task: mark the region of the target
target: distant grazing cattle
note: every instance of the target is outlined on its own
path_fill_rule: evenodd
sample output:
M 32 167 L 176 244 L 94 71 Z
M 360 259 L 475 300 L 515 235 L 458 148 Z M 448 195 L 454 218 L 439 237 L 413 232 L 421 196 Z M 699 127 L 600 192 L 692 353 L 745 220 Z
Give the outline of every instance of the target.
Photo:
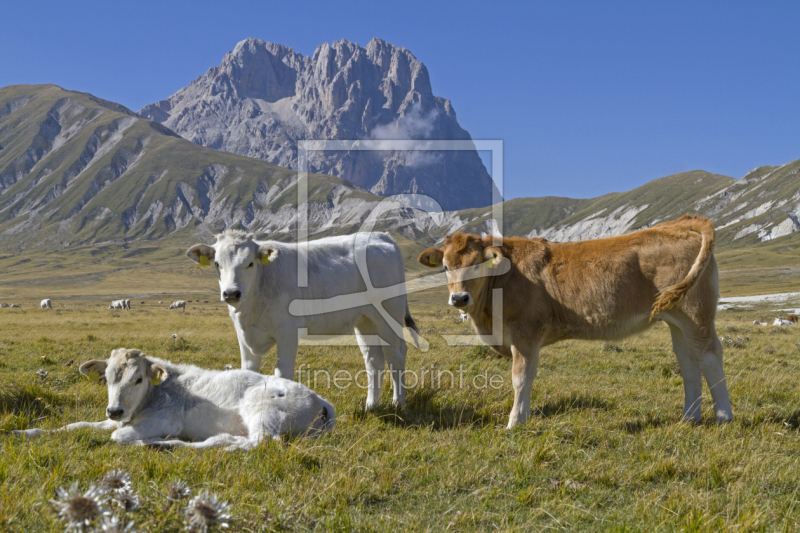
M 113 301 L 112 301 L 108 308 L 109 309 L 130 309 L 129 304 L 127 300 L 115 300 Z
M 13 308 L 20 308 L 22 307 L 21 304 L 11 304 L 10 307 Z
M 205 303 L 209 303 L 209 301 L 205 300 L 207 301 L 202 302 Z
M 732 414 L 722 361 L 722 346 L 716 334 L 714 322 L 718 298 L 718 273 L 713 251 L 715 236 L 711 222 L 705 218 L 687 216 L 637 232 L 612 238 L 558 244 L 542 239 L 505 238 L 499 246 L 493 245 L 493 238 L 457 233 L 446 238 L 442 249 L 430 248 L 422 252 L 418 262 L 431 268 L 445 268 L 450 293 L 449 304 L 468 313 L 478 334 L 497 352 L 512 359 L 514 402 L 509 421 L 509 428 L 529 418 L 532 384 L 537 373 L 540 348 L 568 338 L 607 340 L 618 339 L 646 329 L 659 319 L 668 324 L 684 384 L 685 400 L 684 419 L 699 421 L 701 417 L 702 374 L 708 383 L 715 406 L 714 410 L 718 423 L 731 421 Z M 494 316 L 502 316 L 502 336 L 494 341 L 500 327 L 492 322 Z
M 764 326 L 770 325 L 769 324 L 765 322 L 761 322 L 757 320 L 754 320 L 753 325 L 757 325 Z
M 795 323 L 789 320 L 785 320 L 779 317 L 776 317 L 772 325 L 775 326 L 786 326 L 795 325 Z
M 178 300 L 180 301 L 175 301 L 167 308 L 169 309 L 173 309 L 182 308 L 185 312 L 186 305 L 186 301 L 182 300 Z
M 142 300 L 141 305 L 144 305 L 146 303 L 143 301 Z
M 252 448 L 265 438 L 279 439 L 283 434 L 315 436 L 332 431 L 337 417 L 333 406 L 304 385 L 278 377 L 244 370 L 220 371 L 203 369 L 190 365 L 178 365 L 146 355 L 138 350 L 118 348 L 105 360 L 93 360 L 80 365 L 80 372 L 96 382 L 103 375 L 107 381 L 108 395 L 107 420 L 100 422 L 75 422 L 53 432 L 89 428 L 100 430 L 115 430 L 110 438 L 117 443 L 163 447 L 182 446 L 200 449 L 218 446 L 244 450 Z M 13 432 L 28 438 L 37 437 L 45 433 L 40 428 Z
M 187 256 L 202 266 L 210 264 L 217 268 L 221 299 L 227 304 L 239 340 L 242 368 L 259 370 L 263 354 L 277 344 L 276 376 L 293 379 L 299 334 L 326 335 L 355 334 L 365 360 L 368 382 L 366 408 L 371 409 L 380 403 L 384 367 L 387 360 L 393 383 L 393 404 L 405 403 L 404 371 L 407 348 L 403 335 L 403 326 L 413 329 L 412 338 L 418 331 L 407 306 L 403 257 L 395 241 L 386 233 L 364 233 L 313 240 L 305 243 L 308 273 L 306 286 L 300 286 L 298 275 L 299 245 L 272 241 L 256 242 L 252 234 L 230 230 L 216 236 L 217 242 L 213 245 L 198 244 L 187 250 Z M 360 268 L 375 287 L 389 287 L 395 295 L 373 305 L 378 289 L 368 292 Z
M 799 323 L 798 322 L 798 315 L 790 315 L 788 316 L 787 316 L 786 320 L 795 324 Z
M 40 307 L 43 309 L 51 309 L 52 307 L 51 300 L 49 299 L 43 299 L 40 304 Z
M 461 312 L 457 321 L 461 323 L 466 322 L 469 320 L 469 316 L 467 313 Z
M 125 307 L 128 311 L 129 309 L 130 311 L 131 307 L 130 301 L 131 300 L 127 299 L 125 301 L 124 299 Z
M 158 304 L 163 304 L 163 301 L 158 301 Z
M 6 303 L 2 303 L 1 305 L 0 303 L 0 308 L 6 308 L 10 307 L 10 304 Z

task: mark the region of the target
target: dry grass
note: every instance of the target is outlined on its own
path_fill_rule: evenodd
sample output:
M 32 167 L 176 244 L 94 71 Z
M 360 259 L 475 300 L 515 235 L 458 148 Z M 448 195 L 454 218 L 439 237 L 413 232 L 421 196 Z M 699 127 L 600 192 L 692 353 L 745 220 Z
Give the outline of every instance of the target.
M 282 444 L 266 443 L 249 453 L 179 450 L 165 452 L 115 446 L 106 434 L 87 431 L 50 435 L 26 442 L 0 434 L 0 531 L 58 531 L 63 529 L 48 504 L 56 488 L 78 480 L 84 489 L 110 468 L 121 468 L 133 474 L 133 486 L 142 498 L 142 508 L 129 516 L 145 531 L 177 531 L 183 528 L 178 506 L 166 506 L 161 492 L 173 476 L 186 480 L 194 490 L 210 489 L 232 504 L 233 531 L 392 530 L 649 530 L 678 531 L 797 529 L 800 482 L 800 393 L 797 386 L 800 366 L 799 330 L 752 326 L 752 319 L 772 316 L 767 310 L 724 311 L 718 319 L 719 334 L 750 339 L 740 348 L 726 348 L 726 368 L 735 415 L 732 425 L 715 427 L 706 389 L 703 425 L 692 426 L 679 422 L 683 400 L 682 384 L 665 325 L 614 344 L 569 341 L 544 350 L 533 394 L 534 418 L 511 432 L 504 428 L 512 401 L 509 361 L 491 356 L 485 348 L 448 347 L 438 334 L 463 332 L 441 291 L 413 295 L 410 309 L 433 347 L 427 353 L 409 350 L 409 370 L 466 368 L 464 388 L 424 386 L 410 390 L 407 408 L 398 412 L 388 409 L 363 415 L 364 390 L 353 387 L 343 391 L 318 382 L 317 391 L 336 406 L 340 420 L 332 436 L 317 440 L 293 439 Z M 168 297 L 159 296 L 163 303 L 133 301 L 133 312 L 107 311 L 105 302 L 55 299 L 56 310 L 0 309 L 0 431 L 30 427 L 52 428 L 78 420 L 102 420 L 106 399 L 105 388 L 80 378 L 75 366 L 119 346 L 137 347 L 157 356 L 212 368 L 238 364 L 238 350 L 232 326 L 221 304 L 191 302 L 186 312 L 166 311 Z M 315 369 L 345 369 L 355 373 L 363 367 L 357 347 L 304 347 L 297 360 Z M 471 385 L 476 375 L 502 376 L 503 388 L 480 390 Z M 274 364 L 274 352 L 261 369 L 269 372 Z M 49 371 L 45 380 L 35 374 L 39 368 Z M 384 406 L 391 396 L 387 386 Z

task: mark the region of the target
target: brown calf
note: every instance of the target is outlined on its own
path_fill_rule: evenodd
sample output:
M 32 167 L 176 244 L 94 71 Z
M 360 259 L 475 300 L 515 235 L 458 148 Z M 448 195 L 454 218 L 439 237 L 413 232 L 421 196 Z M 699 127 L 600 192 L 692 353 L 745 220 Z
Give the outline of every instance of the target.
M 492 238 L 459 233 L 446 237 L 442 249 L 430 248 L 422 252 L 418 262 L 431 268 L 445 268 L 450 292 L 449 304 L 469 314 L 475 329 L 485 342 L 492 333 L 492 295 L 502 289 L 502 337 L 491 348 L 512 360 L 512 380 L 515 396 L 508 427 L 524 421 L 529 417 L 532 384 L 537 372 L 540 348 L 564 339 L 616 340 L 641 331 L 660 319 L 669 325 L 674 350 L 683 376 L 685 394 L 684 419 L 699 421 L 701 416 L 702 375 L 710 386 L 717 421 L 721 423 L 733 419 L 722 363 L 722 346 L 716 334 L 714 321 L 718 298 L 718 271 L 713 255 L 714 231 L 709 219 L 693 216 L 684 217 L 623 236 L 578 242 L 556 243 L 541 239 L 505 238 L 501 246 L 492 246 Z
M 798 315 L 790 315 L 785 319 L 793 323 L 797 324 L 798 322 Z

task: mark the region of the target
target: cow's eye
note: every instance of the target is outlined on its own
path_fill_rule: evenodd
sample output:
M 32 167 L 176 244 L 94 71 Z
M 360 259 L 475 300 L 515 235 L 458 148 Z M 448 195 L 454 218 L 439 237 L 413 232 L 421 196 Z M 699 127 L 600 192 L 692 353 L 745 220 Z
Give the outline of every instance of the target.
M 218 270 L 219 266 L 218 262 L 216 262 L 214 263 L 216 268 L 217 268 Z
M 142 377 L 139 377 L 136 382 L 137 385 L 141 383 L 142 381 Z
M 253 267 L 253 263 L 251 262 L 248 266 L 247 268 L 249 268 Z
M 445 264 L 444 269 L 446 271 L 448 271 L 448 268 Z

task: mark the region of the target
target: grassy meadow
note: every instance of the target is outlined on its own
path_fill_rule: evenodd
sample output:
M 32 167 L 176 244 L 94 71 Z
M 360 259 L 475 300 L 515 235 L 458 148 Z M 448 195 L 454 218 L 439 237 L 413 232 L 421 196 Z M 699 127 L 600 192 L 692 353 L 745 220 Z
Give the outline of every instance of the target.
M 132 298 L 132 312 L 108 311 L 105 295 L 53 298 L 54 310 L 38 310 L 38 300 L 16 298 L 22 309 L 0 308 L 0 531 L 63 531 L 50 503 L 56 489 L 78 481 L 82 491 L 113 467 L 130 472 L 142 507 L 128 516 L 141 531 L 183 531 L 181 504 L 168 505 L 162 493 L 172 477 L 186 481 L 195 493 L 207 488 L 231 504 L 231 531 L 354 531 L 585 530 L 608 531 L 794 531 L 800 521 L 800 392 L 796 381 L 800 373 L 800 329 L 752 326 L 753 319 L 771 320 L 775 313 L 766 307 L 730 309 L 718 314 L 718 334 L 731 336 L 724 362 L 736 419 L 728 427 L 715 426 L 707 388 L 704 395 L 703 424 L 693 426 L 680 422 L 683 402 L 682 383 L 665 324 L 615 344 L 569 341 L 544 349 L 532 399 L 534 415 L 528 423 L 510 431 L 504 429 L 512 402 L 509 362 L 480 347 L 448 346 L 440 335 L 465 333 L 454 312 L 445 306 L 445 291 L 437 289 L 411 295 L 411 311 L 432 348 L 425 353 L 409 348 L 408 370 L 452 371 L 457 379 L 409 387 L 407 407 L 396 411 L 390 408 L 391 389 L 387 380 L 382 411 L 363 414 L 365 391 L 356 386 L 340 389 L 321 380 L 314 389 L 336 406 L 339 421 L 332 435 L 318 439 L 289 439 L 282 443 L 266 442 L 252 452 L 139 449 L 114 445 L 106 432 L 76 431 L 24 441 L 8 435 L 8 430 L 32 427 L 53 428 L 76 421 L 102 421 L 107 398 L 105 386 L 85 380 L 76 369 L 82 361 L 105 357 L 113 347 L 137 347 L 155 356 L 216 369 L 239 364 L 238 346 L 225 306 L 217 302 L 214 275 L 196 268 L 193 280 L 180 287 L 188 292 Z M 353 375 L 364 367 L 357 347 L 303 346 L 297 360 L 308 369 L 349 370 Z M 185 312 L 165 309 L 174 295 L 193 300 Z M 265 359 L 262 371 L 272 372 L 275 352 Z M 464 387 L 458 387 L 458 369 L 462 369 Z M 498 389 L 483 385 L 491 378 Z

